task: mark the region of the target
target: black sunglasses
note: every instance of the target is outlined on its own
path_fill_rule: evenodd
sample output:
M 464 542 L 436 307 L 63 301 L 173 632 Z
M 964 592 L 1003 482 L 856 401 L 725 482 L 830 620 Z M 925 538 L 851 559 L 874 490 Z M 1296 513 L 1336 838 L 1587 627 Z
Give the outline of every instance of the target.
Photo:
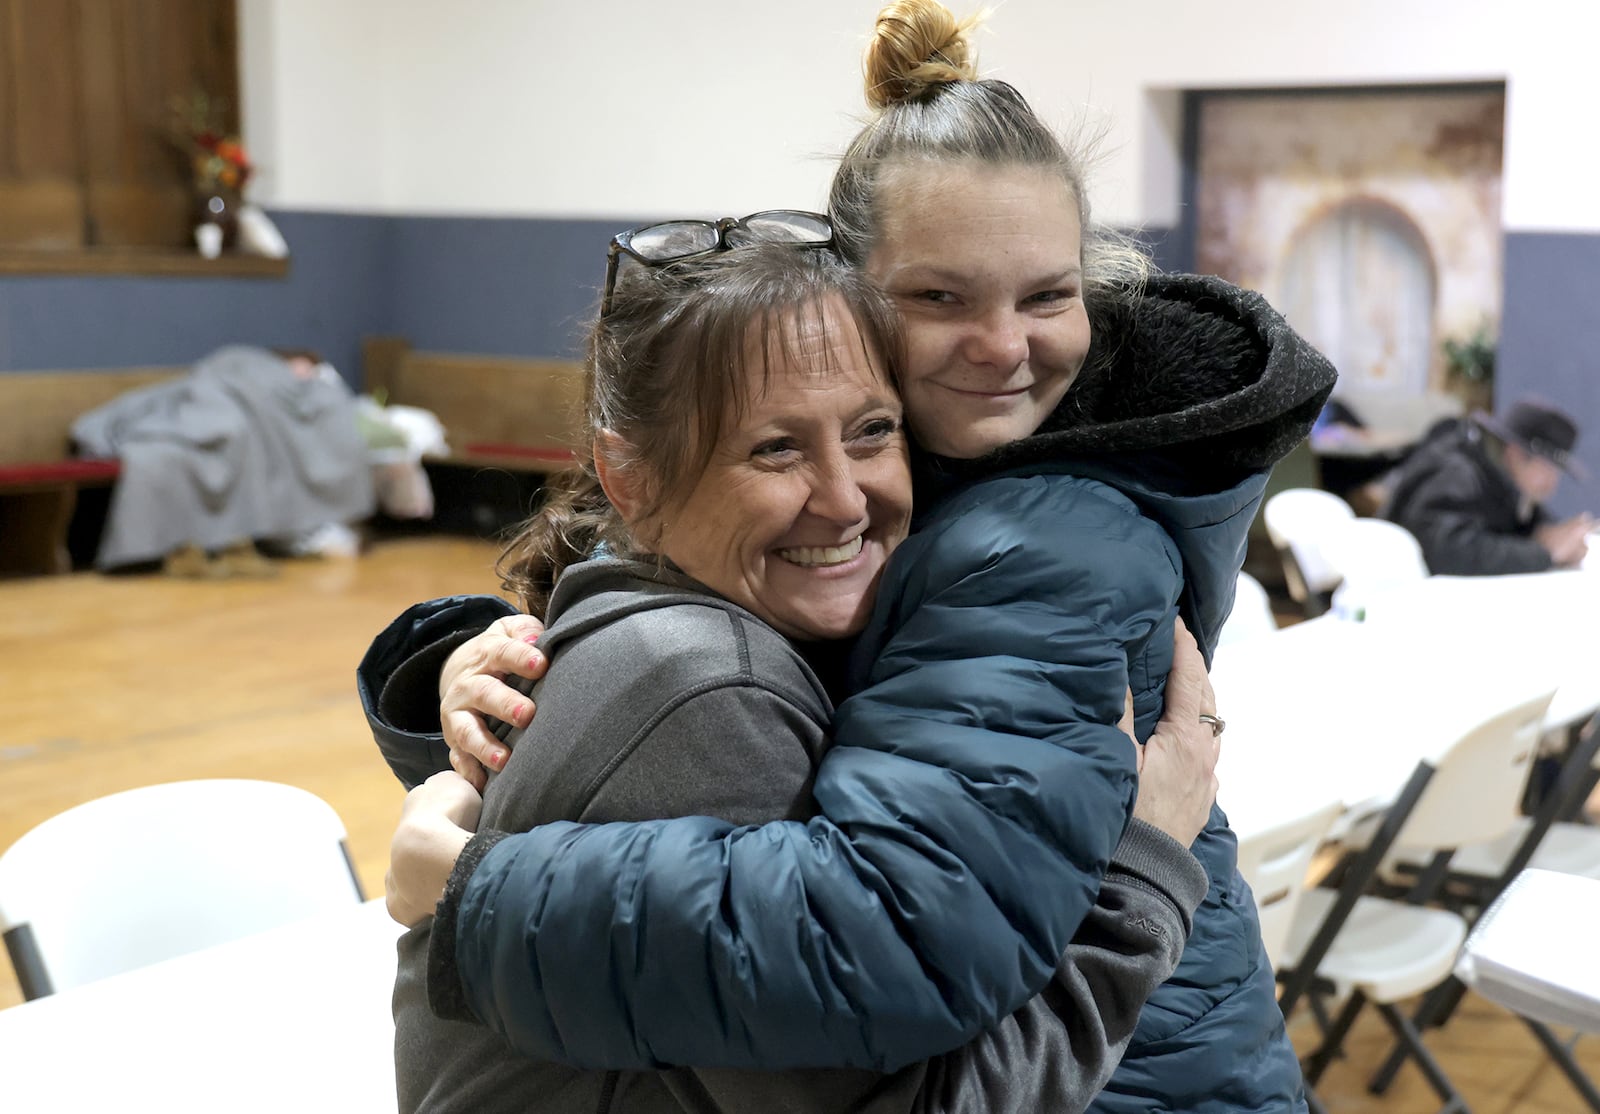
M 827 247 L 833 244 L 833 228 L 824 214 L 793 210 L 767 210 L 741 218 L 725 218 L 716 221 L 682 220 L 652 224 L 620 233 L 611 240 L 600 316 L 610 314 L 621 258 L 626 257 L 646 266 L 657 267 L 699 258 L 755 242 L 777 242 L 803 247 Z

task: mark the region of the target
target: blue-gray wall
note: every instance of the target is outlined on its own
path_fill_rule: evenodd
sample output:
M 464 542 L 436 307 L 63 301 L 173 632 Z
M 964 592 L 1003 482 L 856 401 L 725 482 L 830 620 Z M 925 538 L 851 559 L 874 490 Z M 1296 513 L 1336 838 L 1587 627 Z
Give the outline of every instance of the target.
M 1581 510 L 1600 511 L 1600 314 L 1594 309 L 1600 277 L 1600 235 L 1549 233 L 1508 234 L 1505 244 L 1502 326 L 1496 365 L 1496 401 L 1502 406 L 1522 394 L 1538 394 L 1570 411 L 1584 431 L 1577 452 L 1593 478 L 1583 484 L 1567 480 L 1552 503 L 1556 512 L 1567 515 Z
M 188 364 L 228 342 L 317 349 L 349 376 L 358 368 L 359 336 L 380 330 L 387 322 L 390 294 L 382 277 L 391 273 L 392 236 L 389 221 L 379 217 L 284 212 L 272 214 L 294 251 L 287 279 L 130 276 L 0 276 L 0 371 Z
M 407 337 L 422 349 L 507 355 L 576 356 L 581 352 L 584 331 L 597 310 L 609 238 L 630 224 L 626 221 L 452 218 L 394 218 L 389 225 L 393 248 L 388 331 Z
M 628 222 L 392 217 L 277 211 L 271 214 L 293 250 L 287 278 L 0 275 L 0 372 L 188 364 L 224 343 L 316 348 L 354 383 L 359 379 L 360 339 L 369 334 L 403 334 L 420 348 L 511 355 L 570 356 L 580 351 L 583 325 L 595 310 L 609 237 Z
M 608 238 L 629 221 L 395 217 L 275 211 L 274 217 L 294 250 L 287 279 L 33 276 L 0 276 L 0 371 L 185 364 L 226 342 L 316 348 L 354 382 L 359 380 L 360 338 L 370 334 L 401 334 L 423 349 L 535 356 L 576 356 L 584 324 L 595 308 Z M 1600 478 L 1600 377 L 1594 373 L 1600 346 L 1600 317 L 1590 305 L 1600 272 L 1600 234 L 1514 233 L 1506 235 L 1503 315 L 1496 390 L 1501 401 L 1536 392 L 1570 409 L 1588 430 L 1579 454 Z M 1164 268 L 1180 271 L 1192 267 L 1192 233 L 1181 227 L 1142 231 Z M 1588 488 L 1568 483 L 1557 500 L 1557 510 L 1600 509 L 1600 479 Z

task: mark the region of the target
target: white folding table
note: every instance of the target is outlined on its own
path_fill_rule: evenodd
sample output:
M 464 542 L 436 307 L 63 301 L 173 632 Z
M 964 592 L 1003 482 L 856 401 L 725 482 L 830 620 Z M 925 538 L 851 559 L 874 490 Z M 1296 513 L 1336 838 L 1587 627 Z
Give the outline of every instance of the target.
M 1218 769 L 1220 801 L 1241 836 L 1289 816 L 1305 814 L 1332 800 L 1361 811 L 1392 798 L 1416 767 L 1493 708 L 1504 674 L 1515 673 L 1549 683 L 1557 690 L 1546 722 L 1552 729 L 1583 722 L 1600 710 L 1600 576 L 1577 571 L 1501 577 L 1431 577 L 1369 600 L 1364 623 L 1326 615 L 1265 636 L 1225 645 L 1217 650 L 1211 674 L 1219 711 L 1228 722 Z
M 138 969 L 0 1011 L 0 1109 L 19 1112 L 157 1110 L 178 1113 L 321 1111 L 392 1114 L 396 1106 L 391 998 L 396 962 L 395 942 L 401 931 L 377 900 Z

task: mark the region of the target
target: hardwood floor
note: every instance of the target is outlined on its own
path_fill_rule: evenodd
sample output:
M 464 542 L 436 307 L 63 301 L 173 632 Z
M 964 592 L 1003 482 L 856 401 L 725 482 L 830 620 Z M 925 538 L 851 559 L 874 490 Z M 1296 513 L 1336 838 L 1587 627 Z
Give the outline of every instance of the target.
M 369 896 L 381 895 L 389 836 L 404 794 L 371 741 L 355 697 L 354 668 L 371 637 L 408 604 L 436 595 L 498 588 L 492 569 L 497 547 L 464 538 L 388 540 L 358 560 L 278 561 L 279 577 L 260 580 L 191 581 L 159 576 L 103 576 L 92 574 L 0 582 L 0 848 L 8 845 L 38 822 L 80 801 L 145 784 L 201 777 L 256 777 L 299 785 L 326 799 L 343 816 L 358 873 Z M 0 1006 L 21 1000 L 8 963 L 0 963 Z
M 454 537 L 384 540 L 360 560 L 281 562 L 274 580 L 199 582 L 152 576 L 93 575 L 0 582 L 0 849 L 64 807 L 104 794 L 153 782 L 211 776 L 259 777 L 300 785 L 329 801 L 344 817 L 357 870 L 370 896 L 380 895 L 390 832 L 403 795 L 367 734 L 354 694 L 354 667 L 372 635 L 411 602 L 447 592 L 496 591 L 493 545 Z M 1498 1007 L 1470 998 L 1456 1021 L 1427 1040 L 1478 1114 L 1551 1114 L 1585 1109 L 1524 1028 Z M 1329 1111 L 1433 1112 L 1439 1106 L 1414 1068 L 1408 1068 L 1387 1096 L 1367 1096 L 1363 1080 L 1389 1048 L 1382 1024 L 1369 1015 L 1351 1035 L 1349 1059 L 1332 1067 L 1320 1091 Z M 0 961 L 0 1007 L 21 1000 L 10 966 Z M 1600 1079 L 1600 1038 L 1578 1045 L 1589 1072 Z M 1309 1025 L 1296 1021 L 1296 1043 L 1310 1042 Z

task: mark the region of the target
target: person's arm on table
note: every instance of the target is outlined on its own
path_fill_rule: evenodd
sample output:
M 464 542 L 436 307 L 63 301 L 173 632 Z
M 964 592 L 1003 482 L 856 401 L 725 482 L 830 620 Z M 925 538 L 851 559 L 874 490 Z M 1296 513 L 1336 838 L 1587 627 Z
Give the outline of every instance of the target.
M 1549 552 L 1553 566 L 1560 568 L 1575 568 L 1581 565 L 1588 552 L 1588 537 L 1595 525 L 1593 517 L 1586 512 L 1561 521 L 1548 521 L 1536 527 L 1533 536 Z

